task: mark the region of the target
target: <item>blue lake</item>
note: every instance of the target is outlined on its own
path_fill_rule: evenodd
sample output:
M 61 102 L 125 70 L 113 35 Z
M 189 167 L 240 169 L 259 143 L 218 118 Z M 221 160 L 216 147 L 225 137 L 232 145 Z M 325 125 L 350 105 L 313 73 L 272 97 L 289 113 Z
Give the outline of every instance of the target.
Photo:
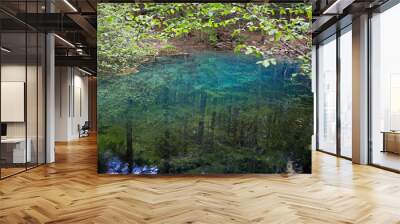
M 289 163 L 294 165 L 295 172 L 311 173 L 311 144 L 313 109 L 313 102 L 310 77 L 296 74 L 301 71 L 298 64 L 282 60 L 267 68 L 257 63 L 260 59 L 254 57 L 226 52 L 205 51 L 183 56 L 169 56 L 158 58 L 153 62 L 139 66 L 138 72 L 126 75 L 111 74 L 100 74 L 98 78 L 98 137 L 99 159 L 98 169 L 101 173 L 146 174 L 272 173 L 285 172 Z

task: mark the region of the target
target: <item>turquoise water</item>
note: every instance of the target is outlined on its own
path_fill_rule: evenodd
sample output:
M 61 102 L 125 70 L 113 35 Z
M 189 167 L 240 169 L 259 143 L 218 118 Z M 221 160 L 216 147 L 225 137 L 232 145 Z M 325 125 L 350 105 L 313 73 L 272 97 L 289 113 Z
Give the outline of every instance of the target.
M 308 76 L 294 75 L 301 70 L 297 64 L 282 61 L 267 68 L 257 64 L 258 59 L 253 57 L 224 52 L 209 52 L 197 52 L 187 56 L 173 56 L 159 58 L 154 62 L 140 66 L 137 73 L 126 75 L 99 76 L 98 93 L 99 128 L 99 173 L 168 174 L 248 173 L 274 173 L 285 172 L 288 163 L 293 164 L 296 172 L 311 173 L 311 158 L 310 149 L 312 130 L 312 102 L 311 82 Z

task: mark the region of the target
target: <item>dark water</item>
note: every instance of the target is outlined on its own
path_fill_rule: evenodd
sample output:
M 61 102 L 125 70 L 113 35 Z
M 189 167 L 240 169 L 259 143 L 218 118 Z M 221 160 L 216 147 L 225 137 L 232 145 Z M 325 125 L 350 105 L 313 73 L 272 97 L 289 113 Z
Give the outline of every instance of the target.
M 156 62 L 141 66 L 138 73 L 127 75 L 99 76 L 98 92 L 99 130 L 99 173 L 170 174 L 244 173 L 273 173 L 286 172 L 288 164 L 293 164 L 295 172 L 311 173 L 311 156 L 310 149 L 312 130 L 312 105 L 311 81 L 308 76 L 294 75 L 300 71 L 298 65 L 284 61 L 266 68 L 257 64 L 257 58 L 230 53 L 216 52 L 203 52 L 190 55 L 158 58 Z

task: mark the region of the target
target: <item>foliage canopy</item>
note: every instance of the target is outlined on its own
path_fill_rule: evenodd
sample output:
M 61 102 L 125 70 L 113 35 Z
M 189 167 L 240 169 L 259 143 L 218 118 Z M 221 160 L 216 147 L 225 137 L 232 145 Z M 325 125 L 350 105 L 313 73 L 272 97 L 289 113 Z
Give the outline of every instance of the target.
M 201 42 L 205 42 L 212 47 L 228 48 L 243 53 L 256 55 L 260 57 L 259 63 L 267 67 L 275 62 L 275 57 L 283 57 L 302 61 L 302 74 L 310 74 L 310 57 L 311 39 L 310 30 L 312 13 L 310 4 L 298 3 L 294 4 L 246 3 L 178 3 L 162 4 L 158 3 L 118 4 L 103 3 L 98 6 L 98 46 L 99 68 L 100 74 L 119 73 L 125 69 L 134 68 L 158 55 L 165 43 L 171 40 L 181 39 L 182 40 L 195 39 Z

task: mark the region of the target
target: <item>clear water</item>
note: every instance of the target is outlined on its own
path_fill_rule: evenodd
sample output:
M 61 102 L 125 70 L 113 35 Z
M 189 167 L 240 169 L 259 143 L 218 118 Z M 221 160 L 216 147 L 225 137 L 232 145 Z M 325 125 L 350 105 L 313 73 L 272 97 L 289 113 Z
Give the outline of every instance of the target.
M 310 149 L 312 130 L 312 105 L 311 80 L 305 76 L 295 76 L 299 71 L 298 65 L 284 61 L 266 68 L 256 63 L 259 59 L 253 57 L 225 52 L 196 52 L 188 56 L 173 56 L 159 58 L 154 62 L 143 65 L 138 68 L 139 72 L 128 75 L 100 75 L 98 87 L 99 134 L 99 165 L 98 169 L 100 173 L 147 174 L 198 174 L 221 173 L 273 173 L 286 172 L 288 164 L 293 164 L 296 172 L 311 173 L 311 156 Z

